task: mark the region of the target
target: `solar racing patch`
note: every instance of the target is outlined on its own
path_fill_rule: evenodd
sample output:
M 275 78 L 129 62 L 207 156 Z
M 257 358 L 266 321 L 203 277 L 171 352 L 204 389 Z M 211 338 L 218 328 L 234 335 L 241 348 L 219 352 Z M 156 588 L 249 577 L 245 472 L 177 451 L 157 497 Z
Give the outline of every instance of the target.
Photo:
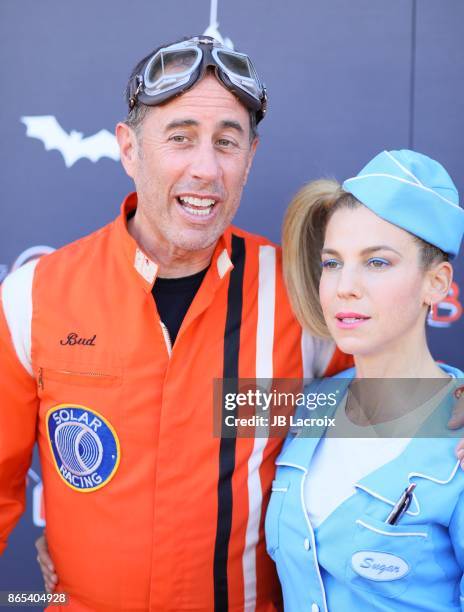
M 47 432 L 52 453 L 58 473 L 67 485 L 76 491 L 85 492 L 94 491 L 106 485 L 113 477 L 118 467 L 120 458 L 120 448 L 117 434 L 109 422 L 100 413 L 83 406 L 62 404 L 52 407 L 48 412 L 46 418 Z

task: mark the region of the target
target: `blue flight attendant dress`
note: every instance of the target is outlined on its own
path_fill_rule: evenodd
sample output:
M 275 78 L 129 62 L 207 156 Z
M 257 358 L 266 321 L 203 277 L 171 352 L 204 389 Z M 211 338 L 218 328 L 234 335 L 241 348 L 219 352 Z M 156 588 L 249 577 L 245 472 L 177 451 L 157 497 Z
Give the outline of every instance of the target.
M 304 429 L 288 438 L 276 462 L 277 469 L 265 522 L 267 550 L 276 564 L 283 591 L 285 610 L 289 612 L 319 611 L 342 612 L 409 612 L 414 611 L 447 612 L 464 610 L 464 474 L 454 453 L 456 439 L 451 437 L 447 425 L 456 399 L 451 391 L 399 456 L 370 473 L 355 484 L 356 493 L 341 503 L 316 529 L 311 525 L 304 499 L 304 486 L 316 450 L 321 441 L 321 436 L 305 437 Z M 353 369 L 318 383 L 317 393 L 333 393 L 336 380 L 340 399 L 330 412 L 325 407 L 312 412 L 311 417 L 333 416 L 355 374 Z M 405 489 L 412 482 L 417 483 L 411 506 L 396 525 L 385 524 L 386 518 Z M 463 383 L 464 373 L 454 368 L 439 364 L 447 373 L 457 379 L 454 389 Z M 436 437 L 431 439 L 426 432 L 432 432 Z

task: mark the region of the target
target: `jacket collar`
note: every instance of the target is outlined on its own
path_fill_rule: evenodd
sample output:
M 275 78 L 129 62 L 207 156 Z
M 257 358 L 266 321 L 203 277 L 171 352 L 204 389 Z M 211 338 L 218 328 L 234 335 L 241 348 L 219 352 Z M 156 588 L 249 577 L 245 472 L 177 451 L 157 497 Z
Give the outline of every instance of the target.
M 141 248 L 130 234 L 127 225 L 127 216 L 137 209 L 137 196 L 135 192 L 128 195 L 122 203 L 119 216 L 114 222 L 114 227 L 117 244 L 114 252 L 121 252 L 132 270 L 136 278 L 146 293 L 150 293 L 158 273 L 158 264 L 149 257 Z M 209 289 L 214 291 L 221 282 L 230 272 L 233 268 L 231 257 L 231 238 L 232 228 L 228 228 L 219 239 L 213 254 L 210 268 L 211 274 L 206 275 L 209 279 L 206 283 Z

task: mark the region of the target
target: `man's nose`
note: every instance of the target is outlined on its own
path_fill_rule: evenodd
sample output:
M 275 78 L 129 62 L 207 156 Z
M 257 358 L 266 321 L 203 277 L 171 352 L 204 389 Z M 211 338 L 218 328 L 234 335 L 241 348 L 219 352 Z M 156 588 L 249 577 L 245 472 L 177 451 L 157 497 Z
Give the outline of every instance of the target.
M 221 176 L 221 168 L 218 153 L 212 143 L 203 143 L 195 150 L 190 167 L 191 176 L 195 179 L 210 184 L 215 182 Z
M 356 267 L 344 265 L 340 271 L 338 277 L 337 291 L 338 297 L 343 299 L 352 298 L 360 298 L 362 295 L 362 285 L 361 272 Z

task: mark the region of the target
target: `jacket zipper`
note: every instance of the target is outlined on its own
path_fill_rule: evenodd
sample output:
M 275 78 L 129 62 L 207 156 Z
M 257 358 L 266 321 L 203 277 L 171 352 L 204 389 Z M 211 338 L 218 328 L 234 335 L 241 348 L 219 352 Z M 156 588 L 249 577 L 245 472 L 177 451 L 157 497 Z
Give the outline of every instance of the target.
M 165 324 L 160 320 L 160 323 L 163 335 L 167 349 L 169 357 L 171 356 L 172 350 L 172 342 L 170 336 L 169 331 Z

